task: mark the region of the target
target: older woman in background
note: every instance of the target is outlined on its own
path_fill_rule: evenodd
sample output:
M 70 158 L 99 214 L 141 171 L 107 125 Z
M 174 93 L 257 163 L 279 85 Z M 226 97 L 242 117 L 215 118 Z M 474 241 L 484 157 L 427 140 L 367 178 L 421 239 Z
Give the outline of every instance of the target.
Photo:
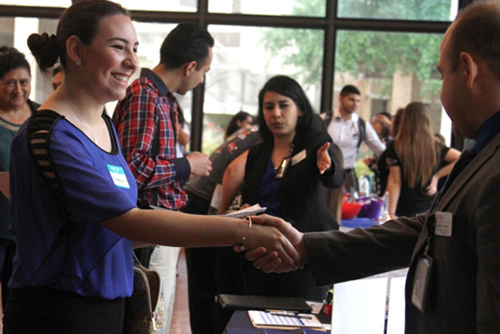
M 34 113 L 39 106 L 31 101 L 29 97 L 31 90 L 31 75 L 30 66 L 24 55 L 14 48 L 3 46 L 0 49 L 0 172 L 9 172 L 10 158 L 10 148 L 12 139 L 19 129 L 22 123 Z M 3 306 L 8 295 L 7 283 L 12 271 L 12 262 L 15 248 L 12 234 L 8 231 L 9 221 L 9 194 L 0 192 L 0 274 L 1 278 L 0 291 L 0 314 L 3 314 Z M 2 181 L 7 184 L 8 181 L 5 173 Z M 0 317 L 0 326 L 2 321 Z

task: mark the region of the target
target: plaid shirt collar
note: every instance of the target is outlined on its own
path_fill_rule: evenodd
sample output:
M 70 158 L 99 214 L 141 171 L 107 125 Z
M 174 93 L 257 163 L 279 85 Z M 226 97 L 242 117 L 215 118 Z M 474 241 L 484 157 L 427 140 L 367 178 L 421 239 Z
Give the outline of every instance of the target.
M 158 91 L 159 96 L 166 96 L 168 95 L 173 96 L 169 89 L 166 85 L 164 81 L 155 73 L 151 70 L 147 68 L 143 68 L 140 75 L 141 77 L 145 77 L 149 79 L 154 85 Z

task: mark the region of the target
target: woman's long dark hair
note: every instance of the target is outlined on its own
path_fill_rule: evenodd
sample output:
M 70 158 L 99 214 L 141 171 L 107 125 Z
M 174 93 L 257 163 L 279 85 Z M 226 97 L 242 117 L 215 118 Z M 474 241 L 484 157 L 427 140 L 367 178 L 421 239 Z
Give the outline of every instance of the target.
M 231 119 L 226 128 L 225 134 L 224 135 L 224 139 L 225 139 L 234 133 L 240 128 L 238 124 L 238 121 L 245 121 L 248 117 L 252 117 L 248 112 L 242 111 L 240 111 L 234 115 Z
M 264 110 L 263 106 L 264 102 L 264 97 L 266 92 L 274 92 L 292 99 L 302 113 L 298 119 L 296 127 L 296 135 L 301 136 L 309 131 L 312 127 L 314 111 L 304 91 L 298 82 L 288 76 L 278 75 L 269 79 L 259 93 L 259 105 L 258 114 L 259 130 L 262 137 L 265 141 L 273 140 L 273 135 L 267 126 L 263 114 Z
M 395 138 L 394 145 L 396 152 L 402 163 L 403 173 L 410 189 L 418 185 L 424 187 L 431 178 L 438 163 L 438 149 L 434 135 L 428 109 L 423 103 L 417 102 L 412 102 L 406 106 L 402 114 L 399 130 Z

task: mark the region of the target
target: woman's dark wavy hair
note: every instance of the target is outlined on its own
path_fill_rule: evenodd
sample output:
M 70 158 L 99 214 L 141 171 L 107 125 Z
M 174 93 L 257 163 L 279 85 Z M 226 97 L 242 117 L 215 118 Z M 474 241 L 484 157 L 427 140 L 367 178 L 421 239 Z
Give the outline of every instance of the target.
M 119 4 L 106 0 L 81 0 L 76 2 L 64 11 L 59 21 L 57 28 L 57 35 L 50 36 L 46 33 L 30 35 L 28 39 L 28 45 L 38 63 L 41 70 L 44 71 L 53 66 L 59 58 L 63 67 L 66 68 L 66 42 L 69 37 L 76 36 L 86 45 L 90 44 L 95 36 L 98 32 L 100 22 L 103 17 L 120 14 L 130 17 L 129 12 Z
M 31 76 L 30 66 L 23 53 L 19 52 L 17 49 L 7 46 L 0 46 L 0 79 L 3 79 L 4 77 L 9 71 L 20 68 L 25 68 L 30 76 Z
M 265 92 L 274 92 L 292 99 L 302 113 L 302 114 L 298 119 L 296 127 L 296 135 L 301 136 L 312 130 L 312 126 L 314 111 L 304 91 L 298 82 L 288 76 L 278 75 L 269 79 L 259 93 L 259 106 L 258 113 L 259 131 L 263 139 L 267 141 L 273 139 L 273 135 L 267 126 L 263 114 L 264 109 L 263 106 Z

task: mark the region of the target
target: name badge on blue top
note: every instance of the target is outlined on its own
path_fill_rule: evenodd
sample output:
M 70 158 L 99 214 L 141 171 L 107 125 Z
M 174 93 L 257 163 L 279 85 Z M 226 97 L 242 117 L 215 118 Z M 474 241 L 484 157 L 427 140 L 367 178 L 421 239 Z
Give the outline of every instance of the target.
M 119 166 L 107 165 L 110 174 L 112 178 L 115 185 L 122 188 L 129 189 L 130 189 L 130 187 L 124 171 L 122 167 Z

